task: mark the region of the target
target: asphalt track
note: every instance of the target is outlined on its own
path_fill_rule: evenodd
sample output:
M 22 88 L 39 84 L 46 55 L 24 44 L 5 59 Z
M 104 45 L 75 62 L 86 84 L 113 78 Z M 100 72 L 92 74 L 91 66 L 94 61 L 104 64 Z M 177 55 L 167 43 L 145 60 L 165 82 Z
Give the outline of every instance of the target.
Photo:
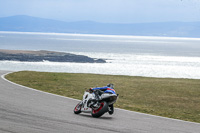
M 76 100 L 46 93 L 21 86 L 16 85 L 9 82 L 4 79 L 0 77 L 0 133 L 77 133 L 81 132 L 86 133 L 138 133 L 200 133 L 200 124 L 198 123 L 189 122 L 177 120 L 166 118 L 150 115 L 129 111 L 118 109 L 115 110 L 115 114 L 111 116 L 107 114 L 99 118 L 94 118 L 89 114 L 84 114 L 74 115 L 73 110 L 74 106 L 79 102 Z M 6 71 L 0 71 L 1 77 L 8 72 Z

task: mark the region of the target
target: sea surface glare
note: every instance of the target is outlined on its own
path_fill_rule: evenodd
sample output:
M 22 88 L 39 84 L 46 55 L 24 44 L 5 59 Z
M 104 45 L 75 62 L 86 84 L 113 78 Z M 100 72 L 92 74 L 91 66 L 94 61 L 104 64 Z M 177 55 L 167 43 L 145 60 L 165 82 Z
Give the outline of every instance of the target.
M 106 59 L 107 63 L 70 63 L 50 62 L 46 61 L 42 62 L 31 62 L 9 61 L 0 61 L 0 70 L 9 70 L 14 71 L 27 70 L 51 72 L 59 72 L 82 73 L 92 73 L 101 74 L 122 75 L 139 76 L 152 77 L 158 77 L 181 78 L 200 79 L 200 38 L 186 38 L 164 37 L 149 37 L 137 36 L 99 35 L 77 34 L 51 33 L 43 33 L 21 32 L 6 32 L 0 31 L 0 49 L 23 50 L 47 50 L 64 52 L 85 55 L 94 58 L 99 58 Z

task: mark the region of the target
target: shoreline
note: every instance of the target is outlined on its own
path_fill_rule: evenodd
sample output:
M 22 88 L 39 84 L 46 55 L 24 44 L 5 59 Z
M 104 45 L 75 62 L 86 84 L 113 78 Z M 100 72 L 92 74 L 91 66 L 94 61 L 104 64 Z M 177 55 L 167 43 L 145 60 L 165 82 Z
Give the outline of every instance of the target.
M 115 76 L 121 76 L 130 77 L 145 78 L 160 79 L 173 79 L 188 80 L 200 80 L 200 78 L 189 78 L 173 77 L 159 77 L 153 76 L 155 77 L 151 76 L 153 77 L 149 76 L 145 76 L 133 75 L 125 75 L 121 74 L 123 75 L 117 74 L 112 74 L 96 73 L 86 73 L 82 72 L 84 73 L 80 72 L 68 72 L 64 71 L 66 72 L 62 71 L 47 71 L 31 70 L 24 70 L 26 69 L 22 70 L 16 70 L 4 69 L 0 69 L 0 71 L 10 71 L 15 72 L 30 71 L 36 72 L 47 73 L 64 73 L 68 74 L 66 73 L 75 74 L 87 74 L 100 75 Z M 62 63 L 60 62 L 51 62 L 54 63 Z M 44 62 L 37 62 L 40 63 L 46 63 Z M 31 61 L 30 63 L 32 63 Z

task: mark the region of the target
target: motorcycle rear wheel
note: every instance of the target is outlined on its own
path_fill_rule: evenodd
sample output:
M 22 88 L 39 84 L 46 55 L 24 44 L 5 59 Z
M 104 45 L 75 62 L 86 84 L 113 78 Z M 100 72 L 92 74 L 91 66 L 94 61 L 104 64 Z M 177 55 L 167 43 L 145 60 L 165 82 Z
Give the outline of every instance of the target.
M 104 113 L 108 111 L 108 103 L 104 101 L 101 102 L 99 107 L 94 109 L 95 108 L 93 108 L 91 113 L 93 117 L 97 118 L 102 116 Z
M 79 102 L 74 109 L 74 113 L 76 114 L 80 114 L 81 112 L 81 110 L 82 102 Z

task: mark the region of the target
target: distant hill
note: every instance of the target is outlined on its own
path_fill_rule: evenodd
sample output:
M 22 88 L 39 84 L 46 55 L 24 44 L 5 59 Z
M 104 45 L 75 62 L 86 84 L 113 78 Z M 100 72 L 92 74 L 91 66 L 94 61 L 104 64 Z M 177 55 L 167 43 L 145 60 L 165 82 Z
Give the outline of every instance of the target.
M 168 22 L 146 23 L 141 23 L 125 24 L 105 23 L 101 23 L 90 21 L 67 22 L 48 19 L 39 18 L 35 17 L 20 15 L 16 16 L 6 17 L 0 18 L 0 31 L 10 31 L 31 32 L 48 32 L 69 33 L 91 34 L 97 34 L 118 35 L 126 35 L 147 36 L 158 36 L 179 37 L 200 37 L 200 22 Z

